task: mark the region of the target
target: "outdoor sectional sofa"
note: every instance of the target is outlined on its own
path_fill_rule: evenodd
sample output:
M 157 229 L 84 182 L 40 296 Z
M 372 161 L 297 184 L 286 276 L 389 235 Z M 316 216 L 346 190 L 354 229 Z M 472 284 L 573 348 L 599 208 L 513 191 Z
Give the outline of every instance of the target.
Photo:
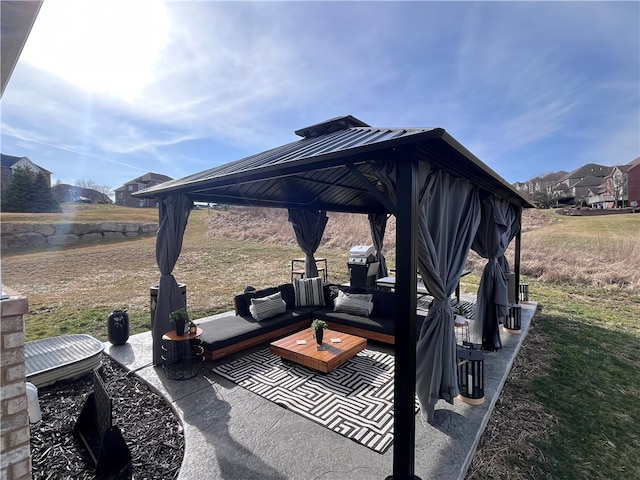
M 325 320 L 331 330 L 339 331 L 390 344 L 394 344 L 395 324 L 395 292 L 376 289 L 366 289 L 333 285 L 323 285 L 324 306 L 296 306 L 296 296 L 293 283 L 278 286 L 236 295 L 234 299 L 235 315 L 222 316 L 210 321 L 199 324 L 203 331 L 201 338 L 205 356 L 214 360 L 250 347 L 310 327 L 312 319 Z M 340 290 L 352 294 L 372 294 L 373 309 L 369 315 L 334 311 L 334 300 Z M 286 309 L 283 313 L 258 321 L 250 313 L 251 299 L 267 298 L 279 292 L 286 305 Z M 425 318 L 418 314 L 417 326 L 418 332 Z

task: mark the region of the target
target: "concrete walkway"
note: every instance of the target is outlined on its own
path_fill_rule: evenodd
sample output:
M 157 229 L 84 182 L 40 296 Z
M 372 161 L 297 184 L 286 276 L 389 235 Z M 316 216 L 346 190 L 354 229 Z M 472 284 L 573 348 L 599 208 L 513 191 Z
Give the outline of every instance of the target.
M 126 344 L 115 347 L 107 342 L 105 350 L 113 359 L 138 375 L 160 393 L 174 408 L 183 423 L 185 436 L 185 455 L 178 480 L 219 480 L 308 480 L 312 479 L 335 480 L 361 480 L 384 479 L 393 473 L 393 445 L 382 455 L 258 396 L 211 372 L 214 365 L 226 362 L 244 354 L 239 353 L 216 362 L 205 360 L 202 373 L 189 381 L 168 380 L 160 367 L 151 367 L 152 351 L 151 332 L 131 336 Z M 503 348 L 497 352 L 485 353 L 485 403 L 479 406 L 471 406 L 456 399 L 453 406 L 441 400 L 436 406 L 435 425 L 423 424 L 420 414 L 416 415 L 415 456 L 415 475 L 424 480 L 455 480 L 464 478 L 480 438 L 537 308 L 536 303 L 522 303 L 522 330 L 520 334 L 501 333 Z M 390 347 L 369 341 L 368 349 L 389 351 Z

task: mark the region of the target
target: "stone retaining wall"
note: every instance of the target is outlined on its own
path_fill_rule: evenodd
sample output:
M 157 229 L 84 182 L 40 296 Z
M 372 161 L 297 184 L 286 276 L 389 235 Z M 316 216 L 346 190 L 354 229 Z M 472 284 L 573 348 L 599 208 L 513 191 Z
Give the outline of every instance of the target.
M 50 245 L 70 245 L 114 239 L 121 239 L 148 234 L 155 234 L 158 229 L 158 223 L 134 223 L 103 222 L 99 223 L 60 223 L 56 224 L 4 223 L 0 224 L 1 232 L 1 250 L 6 251 L 35 248 Z

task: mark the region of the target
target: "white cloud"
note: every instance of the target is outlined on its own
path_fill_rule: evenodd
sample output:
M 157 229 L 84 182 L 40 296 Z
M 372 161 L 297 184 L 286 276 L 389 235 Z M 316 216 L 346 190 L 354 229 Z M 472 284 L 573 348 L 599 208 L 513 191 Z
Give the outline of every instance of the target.
M 86 90 L 117 98 L 134 98 L 152 81 L 151 69 L 166 41 L 168 18 L 164 3 L 151 0 L 124 1 L 116 0 L 108 2 L 92 0 L 48 0 L 42 6 L 23 53 L 23 60 L 43 70 L 51 73 Z
M 621 133 L 609 135 L 623 145 L 633 145 L 633 128 L 638 126 L 639 57 L 637 5 L 624 3 L 494 2 L 323 2 L 319 3 L 225 2 L 165 2 L 155 5 L 137 32 L 123 24 L 123 38 L 127 38 L 133 58 L 141 58 L 140 64 L 130 65 L 130 91 L 119 90 L 120 76 L 103 75 L 115 88 L 107 93 L 95 83 L 69 79 L 78 69 L 76 46 L 51 57 L 61 59 L 58 66 L 42 60 L 19 63 L 3 99 L 3 141 L 40 144 L 125 162 L 128 167 L 189 170 L 189 156 L 194 158 L 193 168 L 232 151 L 252 153 L 295 140 L 293 130 L 339 115 L 352 114 L 376 126 L 442 126 L 484 161 L 505 163 L 553 143 L 585 143 L 576 154 L 597 150 L 595 136 L 611 124 Z M 105 61 L 91 67 L 98 73 L 104 65 L 113 68 L 124 48 L 113 39 L 112 47 L 103 51 Z M 61 4 L 47 1 L 32 32 L 47 30 L 39 22 L 52 26 L 46 15 Z M 122 16 L 129 3 L 112 8 Z M 118 32 L 117 18 L 111 22 L 111 32 Z M 140 48 L 135 44 L 139 32 L 144 32 Z M 96 54 L 106 45 L 92 42 Z M 50 47 L 65 45 L 62 40 L 50 41 Z M 165 20 L 151 20 L 160 11 Z M 75 33 L 80 26 L 67 22 Z

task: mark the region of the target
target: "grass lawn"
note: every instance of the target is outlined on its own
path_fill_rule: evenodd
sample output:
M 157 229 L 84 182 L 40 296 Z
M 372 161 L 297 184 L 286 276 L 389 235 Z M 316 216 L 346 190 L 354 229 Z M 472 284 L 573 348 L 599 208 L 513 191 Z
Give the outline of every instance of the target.
M 629 303 L 625 296 L 610 294 L 603 297 L 601 291 L 565 286 L 562 290 L 546 287 L 540 289 L 546 304 L 544 313 L 538 322 L 539 331 L 548 339 L 550 361 L 538 376 L 531 379 L 530 388 L 533 395 L 557 421 L 556 430 L 537 442 L 547 458 L 554 459 L 543 466 L 551 478 L 584 479 L 640 478 L 640 350 L 640 330 L 637 323 L 640 318 L 640 305 Z
M 551 211 L 536 212 L 547 220 L 543 226 L 523 233 L 523 281 L 530 283 L 530 298 L 542 305 L 542 315 L 536 318 L 492 416 L 469 474 L 468 479 L 595 479 L 640 478 L 640 302 L 640 215 L 619 215 L 587 217 L 560 216 Z
M 86 223 L 112 221 L 141 222 L 158 222 L 158 209 L 129 208 L 111 204 L 62 203 L 61 206 L 62 213 L 2 213 L 2 221 L 8 223 L 63 223 L 67 222 Z

